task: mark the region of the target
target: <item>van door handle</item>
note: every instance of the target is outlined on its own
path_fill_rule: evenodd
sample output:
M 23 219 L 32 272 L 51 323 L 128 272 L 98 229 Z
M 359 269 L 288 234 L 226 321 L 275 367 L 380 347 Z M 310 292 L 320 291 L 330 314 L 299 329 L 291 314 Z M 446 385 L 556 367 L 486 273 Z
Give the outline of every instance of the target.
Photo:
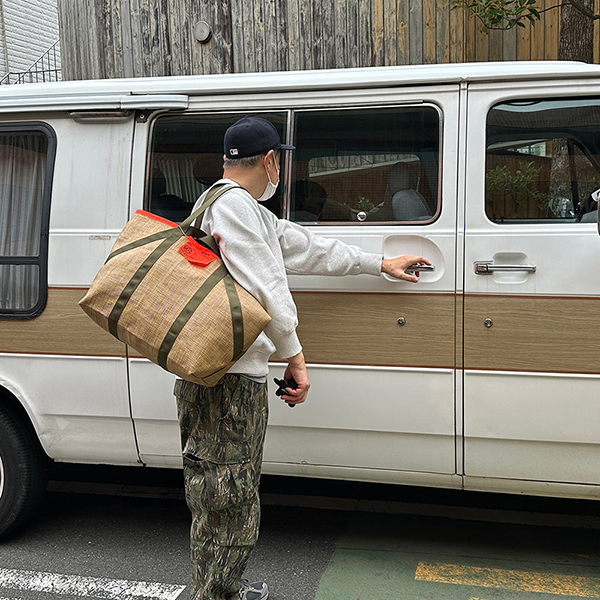
M 417 266 L 412 266 L 406 269 L 404 273 L 411 274 L 412 274 L 416 272 L 431 272 L 435 271 L 435 266 L 433 265 L 415 265 Z
M 478 261 L 474 263 L 474 270 L 475 274 L 482 275 L 490 274 L 496 271 L 520 271 L 535 272 L 537 267 L 534 265 L 512 264 L 495 264 L 491 261 Z

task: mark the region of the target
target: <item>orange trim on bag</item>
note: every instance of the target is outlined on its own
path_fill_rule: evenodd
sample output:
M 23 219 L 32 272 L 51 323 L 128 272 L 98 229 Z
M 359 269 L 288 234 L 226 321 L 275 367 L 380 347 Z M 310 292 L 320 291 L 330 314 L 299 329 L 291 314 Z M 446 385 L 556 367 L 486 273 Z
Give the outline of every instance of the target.
M 215 260 L 219 260 L 218 256 L 211 250 L 198 243 L 194 238 L 188 236 L 188 241 L 179 248 L 179 253 L 187 259 L 191 263 L 197 266 L 205 267 Z
M 175 223 L 160 216 L 150 212 L 142 210 L 136 210 L 135 214 L 139 214 L 146 217 L 156 220 L 164 224 L 168 225 L 172 227 L 178 227 L 177 223 Z

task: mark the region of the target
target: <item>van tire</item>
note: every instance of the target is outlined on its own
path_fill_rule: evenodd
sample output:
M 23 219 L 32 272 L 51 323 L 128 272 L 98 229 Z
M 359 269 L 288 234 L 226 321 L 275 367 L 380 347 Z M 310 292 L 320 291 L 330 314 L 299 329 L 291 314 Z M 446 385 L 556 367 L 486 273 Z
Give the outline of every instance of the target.
M 29 426 L 22 421 L 13 411 L 6 407 L 0 407 L 0 537 L 5 536 L 23 525 L 33 514 L 39 506 L 45 492 L 47 481 L 47 476 L 45 466 L 45 458 Z

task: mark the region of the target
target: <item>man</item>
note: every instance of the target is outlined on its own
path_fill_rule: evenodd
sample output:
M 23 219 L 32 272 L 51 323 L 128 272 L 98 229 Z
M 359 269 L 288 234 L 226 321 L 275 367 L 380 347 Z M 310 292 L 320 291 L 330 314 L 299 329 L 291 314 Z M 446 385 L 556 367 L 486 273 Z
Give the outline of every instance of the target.
M 420 256 L 406 256 L 384 261 L 380 255 L 365 253 L 360 248 L 313 235 L 308 229 L 278 218 L 259 203 L 272 197 L 279 182 L 280 152 L 294 147 L 282 145 L 274 125 L 261 118 L 245 117 L 227 129 L 224 140 L 224 182 L 236 186 L 219 198 L 205 213 L 202 228 L 217 240 L 224 263 L 235 280 L 256 297 L 271 317 L 270 323 L 247 352 L 215 387 L 208 388 L 178 379 L 175 387 L 182 439 L 186 499 L 192 514 L 191 547 L 194 600 L 226 600 L 238 596 L 242 600 L 263 600 L 269 597 L 267 587 L 263 582 L 251 583 L 241 578 L 258 535 L 260 512 L 258 489 L 268 413 L 267 388 L 268 359 L 275 352 L 288 363 L 284 376 L 285 382 L 295 379 L 298 389 L 287 388 L 281 398 L 291 406 L 304 402 L 310 386 L 301 345 L 296 334 L 297 320 L 296 309 L 287 282 L 286 273 L 300 274 L 339 275 L 367 273 L 378 276 L 383 272 L 416 283 L 418 277 L 405 273 L 407 268 L 416 264 L 431 264 Z M 202 195 L 195 208 L 203 202 Z

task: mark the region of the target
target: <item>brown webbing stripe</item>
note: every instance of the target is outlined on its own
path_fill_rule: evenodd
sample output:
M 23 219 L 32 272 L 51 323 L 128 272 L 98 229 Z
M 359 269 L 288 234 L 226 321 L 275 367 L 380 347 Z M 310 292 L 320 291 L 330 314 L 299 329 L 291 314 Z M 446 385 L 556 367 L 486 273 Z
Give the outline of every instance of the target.
M 129 300 L 149 270 L 154 264 L 182 235 L 178 229 L 174 229 L 169 232 L 171 235 L 155 248 L 138 269 L 123 290 L 120 295 L 108 318 L 109 332 L 118 339 L 117 332 L 119 319 Z
M 229 275 L 223 263 L 209 276 L 199 289 L 192 297 L 177 317 L 161 344 L 158 355 L 157 363 L 167 371 L 167 359 L 175 341 L 183 328 L 200 305 L 208 295 L 220 281 Z
M 235 287 L 235 283 L 231 277 L 227 277 L 224 282 L 229 302 L 232 319 L 233 337 L 233 361 L 237 361 L 244 353 L 243 347 L 244 341 L 243 315 L 239 296 Z
M 174 229 L 172 228 L 155 233 L 125 245 L 111 253 L 106 260 L 105 264 L 110 260 L 116 256 L 127 251 L 140 247 L 157 240 L 166 238 L 173 233 Z

